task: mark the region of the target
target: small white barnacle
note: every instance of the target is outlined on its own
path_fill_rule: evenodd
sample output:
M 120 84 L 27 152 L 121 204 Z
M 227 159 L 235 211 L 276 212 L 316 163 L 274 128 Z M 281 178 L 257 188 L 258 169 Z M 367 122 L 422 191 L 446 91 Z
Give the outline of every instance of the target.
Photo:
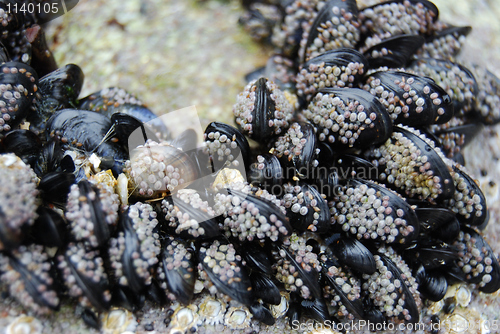
M 41 322 L 36 318 L 30 316 L 22 315 L 13 320 L 8 326 L 5 331 L 6 334 L 41 334 L 43 331 L 43 326 Z

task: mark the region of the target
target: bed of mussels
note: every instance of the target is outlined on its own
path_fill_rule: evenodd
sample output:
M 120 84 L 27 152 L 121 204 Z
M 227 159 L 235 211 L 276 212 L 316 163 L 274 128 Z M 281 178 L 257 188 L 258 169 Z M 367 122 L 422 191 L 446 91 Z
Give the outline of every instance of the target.
M 214 121 L 207 126 L 201 147 L 190 129 L 173 139 L 167 127 L 141 101 L 121 88 L 105 88 L 84 98 L 79 98 L 84 73 L 77 65 L 55 66 L 38 25 L 46 18 L 7 14 L 3 5 L 1 109 L 2 174 L 9 182 L 1 190 L 0 270 L 6 296 L 17 299 L 33 316 L 52 313 L 71 300 L 86 326 L 119 333 L 136 329 L 135 312 L 146 304 L 165 309 L 165 324 L 172 333 L 244 330 L 282 331 L 300 323 L 347 323 L 363 319 L 375 324 L 425 324 L 427 332 L 439 320 L 444 332 L 458 332 L 461 325 L 480 326 L 481 316 L 462 312 L 471 299 L 470 288 L 492 294 L 500 288 L 500 268 L 496 256 L 482 235 L 489 219 L 485 196 L 465 168 L 461 149 L 486 127 L 498 123 L 498 79 L 480 66 L 459 64 L 454 60 L 471 28 L 451 26 L 438 20 L 438 9 L 429 1 L 391 1 L 364 7 L 353 1 L 323 1 L 243 2 L 247 12 L 239 21 L 254 38 L 277 49 L 265 67 L 248 75 L 248 84 L 236 98 L 233 113 L 237 127 Z M 6 330 L 43 331 L 38 319 L 20 316 Z M 130 145 L 132 137 L 142 145 Z M 146 332 L 155 327 L 144 325 Z

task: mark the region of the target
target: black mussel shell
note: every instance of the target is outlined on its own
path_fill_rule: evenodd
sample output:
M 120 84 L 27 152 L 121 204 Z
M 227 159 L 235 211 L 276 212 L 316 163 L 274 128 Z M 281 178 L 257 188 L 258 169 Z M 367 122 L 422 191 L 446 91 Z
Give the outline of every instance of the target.
M 432 35 L 427 37 L 421 53 L 425 57 L 447 59 L 452 59 L 459 54 L 464 43 L 462 39 L 466 37 L 471 32 L 472 28 L 469 26 L 456 27 L 458 26 L 449 26 L 447 28 L 437 31 Z
M 3 63 L 11 61 L 11 59 L 8 52 L 6 47 L 5 47 L 3 43 L 0 43 L 0 63 Z
M 425 38 L 419 35 L 400 35 L 385 39 L 381 42 L 371 47 L 363 53 L 367 60 L 370 68 L 376 68 L 384 66 L 391 68 L 395 68 L 404 67 L 410 60 L 417 50 L 421 48 L 425 41 Z
M 75 183 L 76 179 L 75 174 L 68 172 L 49 172 L 41 178 L 39 183 L 38 188 L 41 192 L 41 196 L 44 201 L 51 203 L 55 205 L 64 209 L 68 198 L 68 194 L 70 190 L 71 185 Z
M 118 200 L 116 194 L 110 194 L 108 189 L 97 186 L 86 180 L 81 180 L 76 184 L 72 185 L 68 197 L 68 203 L 65 213 L 66 218 L 70 224 L 74 238 L 80 241 L 84 241 L 87 246 L 94 247 L 100 247 L 105 245 L 114 231 L 118 219 Z
M 0 126 L 0 137 L 11 130 L 17 127 L 25 118 L 29 113 L 32 106 L 36 91 L 38 90 L 38 77 L 34 69 L 27 65 L 19 62 L 12 61 L 0 64 L 0 82 L 6 87 L 0 98 L 0 115 L 2 120 Z
M 224 239 L 216 239 L 211 241 L 202 243 L 198 250 L 198 261 L 201 265 L 211 281 L 219 291 L 245 305 L 252 305 L 255 300 L 254 294 L 252 290 L 252 284 L 247 272 L 246 268 L 243 264 L 241 257 L 235 250 L 233 245 Z
M 151 280 L 160 252 L 160 242 L 157 227 L 156 213 L 150 205 L 138 202 L 127 209 L 126 211 L 121 213 L 118 230 L 119 230 L 118 238 L 112 239 L 118 241 L 118 244 L 112 242 L 110 245 L 114 250 L 109 250 L 110 255 L 119 248 L 118 258 L 113 259 L 121 264 L 121 273 L 126 279 L 126 284 L 135 294 L 139 294 L 143 292 L 147 285 L 151 285 Z
M 104 262 L 100 254 L 99 250 L 87 250 L 82 243 L 69 243 L 65 249 L 60 250 L 60 253 L 57 257 L 58 263 L 58 267 L 71 296 L 81 299 L 82 304 L 88 303 L 94 307 L 99 311 L 104 311 L 110 308 L 110 303 L 111 297 L 109 280 L 103 265 Z
M 101 90 L 79 100 L 78 105 L 79 109 L 95 111 L 109 117 L 115 113 L 122 113 L 127 114 L 138 119 L 147 127 L 151 128 L 155 134 L 157 134 L 162 138 L 167 140 L 170 136 L 170 132 L 162 120 L 162 117 L 157 116 L 133 95 L 122 89 L 114 87 L 110 87 Z
M 88 154 L 94 153 L 100 157 L 110 157 L 116 161 L 112 169 L 116 173 L 120 174 L 122 167 L 119 162 L 125 161 L 128 157 L 125 151 L 118 142 L 112 141 L 108 134 L 112 124 L 109 118 L 101 114 L 86 110 L 68 109 L 63 109 L 54 113 L 47 122 L 47 127 L 46 136 L 48 141 L 54 137 L 60 140 L 64 147 L 82 150 Z
M 36 174 L 41 177 L 47 173 L 58 171 L 73 172 L 75 171 L 75 168 L 72 157 L 68 155 L 65 156 L 65 150 L 62 143 L 58 140 L 53 139 L 46 142 L 43 146 L 39 153 L 39 156 L 36 164 L 33 168 Z
M 368 274 L 373 274 L 376 269 L 375 259 L 371 251 L 358 240 L 348 237 L 343 236 L 338 233 L 336 233 L 325 239 L 325 242 L 330 248 L 338 259 L 340 263 L 349 267 L 358 272 Z
M 415 246 L 404 250 L 404 256 L 408 263 L 412 264 L 415 268 L 421 265 L 427 270 L 437 269 L 451 264 L 458 259 L 457 250 L 456 248 L 446 243 L 432 239 L 428 236 L 424 236 L 418 240 Z
M 264 145 L 268 143 L 269 139 L 284 132 L 288 128 L 293 112 L 293 107 L 276 84 L 261 76 L 258 80 L 250 82 L 245 88 L 243 92 L 238 95 L 237 102 L 233 108 L 236 123 L 241 132 L 250 138 Z
M 477 182 L 470 177 L 462 167 L 458 165 L 454 165 L 453 168 L 456 191 L 452 198 L 444 202 L 444 205 L 449 208 L 457 214 L 457 218 L 461 224 L 465 224 L 475 226 L 481 226 L 484 228 L 488 222 L 489 216 L 487 206 L 486 199 Z
M 359 156 L 347 153 L 343 153 L 341 154 L 337 154 L 333 163 L 333 168 L 336 170 L 340 180 L 342 180 L 354 178 L 358 178 L 368 180 L 377 180 L 379 177 L 379 168 L 369 161 Z
M 309 179 L 313 173 L 314 168 L 318 165 L 317 157 L 319 153 L 317 149 L 317 138 L 314 131 L 314 127 L 309 123 L 293 123 L 285 134 L 281 136 L 274 142 L 274 146 L 271 150 L 271 153 L 278 157 L 283 168 L 285 179 L 292 180 L 296 176 L 302 179 Z
M 280 291 L 279 289 L 271 278 L 265 274 L 259 272 L 253 271 L 250 275 L 253 291 L 256 298 L 261 299 L 264 303 L 276 305 L 280 305 L 281 299 Z
M 452 100 L 449 94 L 430 78 L 396 70 L 390 70 L 388 71 L 379 71 L 370 74 L 363 88 L 375 96 L 387 109 L 394 123 L 416 126 L 435 124 L 441 124 L 450 120 L 453 115 L 454 111 Z
M 420 221 L 420 232 L 446 242 L 450 242 L 456 239 L 460 230 L 460 225 L 455 213 L 450 209 L 439 207 L 417 207 L 415 211 Z
M 302 307 L 300 303 L 299 297 L 295 294 L 291 294 L 290 297 L 289 307 L 287 312 L 286 315 L 289 319 L 289 325 L 291 328 L 294 324 L 299 323 L 299 322 L 302 316 Z
M 228 188 L 227 191 L 231 199 L 223 215 L 224 219 L 223 224 L 223 228 L 226 232 L 226 236 L 238 237 L 240 241 L 249 240 L 247 241 L 269 239 L 274 242 L 281 242 L 282 238 L 290 234 L 292 230 L 287 218 L 276 204 L 269 200 L 252 194 L 248 194 L 236 189 Z M 245 219 L 244 223 L 239 222 L 243 216 Z M 223 199 L 223 196 L 218 197 Z
M 447 157 L 455 160 L 455 156 L 477 136 L 484 129 L 484 125 L 477 123 L 468 123 L 462 125 L 440 128 L 434 129 L 434 133 L 438 140 L 441 144 L 440 149 L 445 153 Z
M 252 242 L 246 242 L 238 246 L 238 251 L 246 262 L 246 266 L 253 272 L 259 272 L 268 276 L 272 275 L 272 267 L 273 263 L 271 261 L 270 255 L 266 246 L 262 246 L 258 243 Z
M 287 213 L 286 214 L 289 219 L 291 226 L 295 229 L 302 232 L 309 231 L 320 233 L 326 232 L 330 226 L 330 213 L 327 201 L 319 191 L 313 186 L 302 182 L 298 184 L 289 183 L 284 185 L 284 194 L 282 198 L 282 204 L 286 209 Z
M 144 126 L 142 122 L 138 119 L 128 114 L 118 112 L 111 115 L 111 120 L 113 125 L 113 129 L 114 133 L 118 139 L 124 149 L 128 152 L 133 149 L 140 145 L 144 145 L 147 140 L 150 139 L 154 141 L 158 141 L 158 139 L 154 133 L 147 127 Z
M 278 195 L 278 192 L 281 192 L 283 180 L 283 170 L 280 162 L 276 156 L 270 153 L 265 153 L 256 157 L 256 161 L 249 166 L 247 177 L 248 182 L 252 185 L 266 190 L 271 193 Z
M 348 179 L 341 182 L 342 187 L 340 192 L 336 198 L 334 206 L 331 208 L 332 220 L 337 229 L 345 231 L 355 235 L 358 240 L 365 239 L 373 239 L 382 241 L 386 243 L 403 244 L 408 244 L 418 236 L 419 232 L 419 221 L 413 209 L 406 201 L 406 200 L 393 191 L 381 185 L 371 181 L 360 179 Z M 375 224 L 369 224 L 374 219 L 377 221 L 381 220 L 380 214 L 383 214 L 385 225 L 382 227 L 381 223 Z M 358 210 L 358 206 L 363 206 L 363 210 Z M 387 209 L 381 210 L 382 206 Z M 352 213 L 353 217 L 348 218 Z
M 449 60 L 444 60 L 429 58 L 419 58 L 414 60 L 409 68 L 419 75 L 427 77 L 435 81 L 451 98 L 455 115 L 463 115 L 472 111 L 474 107 L 475 97 L 478 93 L 478 85 L 474 76 L 470 70 L 461 64 L 453 62 Z
M 457 262 L 461 273 L 469 283 L 479 284 L 479 290 L 485 293 L 492 293 L 500 289 L 500 266 L 496 257 L 490 246 L 482 236 L 472 228 L 462 226 L 459 237 L 452 245 L 458 248 L 460 258 Z
M 274 245 L 275 249 L 272 253 L 277 264 L 278 276 L 282 276 L 279 280 L 289 286 L 287 290 L 299 292 L 302 298 L 311 299 L 322 299 L 322 294 L 319 279 L 320 264 L 312 253 L 305 244 L 305 238 L 292 234 L 283 245 Z M 288 275 L 293 275 L 294 280 L 290 284 L 290 278 Z M 297 256 L 300 250 L 302 256 Z M 299 281 L 301 284 L 294 284 Z M 308 257 L 309 253 L 313 256 Z M 295 244 L 293 247 L 291 244 Z
M 68 237 L 68 227 L 66 222 L 61 215 L 51 208 L 44 206 L 40 206 L 37 210 L 38 217 L 30 229 L 30 238 L 37 242 L 35 243 L 50 247 L 62 247 L 66 244 Z
M 197 134 L 195 130 L 191 128 L 189 128 L 183 131 L 173 139 L 170 141 L 170 145 L 182 151 L 187 153 L 191 151 L 196 149 L 197 144 L 198 140 Z
M 97 314 L 89 308 L 84 308 L 80 314 L 80 317 L 87 326 L 94 329 L 99 330 L 101 329 L 101 322 Z
M 15 154 L 22 159 L 25 163 L 30 165 L 33 169 L 35 167 L 41 150 L 42 150 L 42 144 L 40 140 L 36 134 L 31 131 L 23 129 L 18 129 L 8 132 L 1 141 L 1 145 L 5 152 L 11 152 Z
M 255 319 L 269 326 L 270 326 L 274 325 L 275 321 L 275 320 L 272 314 L 268 308 L 262 304 L 256 301 L 252 304 L 248 306 L 249 310 L 252 314 Z
M 212 172 L 212 167 L 209 155 L 203 147 L 198 148 L 187 153 L 196 169 L 199 176 L 200 176 L 198 180 L 202 181 L 200 179 L 204 180 L 204 177 L 209 176 Z M 200 188 L 194 187 L 196 190 Z
M 417 323 L 419 320 L 419 310 L 417 306 L 416 302 L 411 291 L 407 284 L 408 278 L 396 264 L 388 257 L 379 253 L 379 259 L 387 269 L 392 274 L 391 281 L 397 280 L 401 283 L 395 291 L 398 296 L 398 299 L 404 299 L 404 308 L 408 311 L 408 315 L 409 319 L 405 319 L 406 322 Z
M 40 25 L 40 21 L 37 21 L 37 24 L 35 24 L 26 29 L 25 37 L 31 46 L 31 57 L 30 66 L 33 67 L 39 76 L 42 77 L 56 70 L 57 70 L 58 66 L 52 52 L 49 49 L 46 38 L 45 34 L 45 30 Z M 9 60 L 5 60 L 1 62 L 8 61 Z M 29 58 L 29 52 L 28 55 Z
M 59 310 L 59 295 L 60 291 L 55 279 L 53 264 L 47 253 L 45 253 L 42 246 L 33 244 L 29 246 L 22 246 L 12 252 L 0 255 L 0 266 L 2 273 L 1 279 L 15 288 L 15 291 L 10 290 L 13 296 L 20 299 L 19 301 L 27 307 L 42 313 L 49 309 L 54 310 Z M 18 275 L 12 275 L 12 270 L 16 271 Z M 13 278 L 17 280 L 14 282 L 9 281 Z M 33 301 L 32 305 L 25 304 Z M 25 296 L 26 292 L 29 296 Z
M 112 295 L 111 304 L 116 307 L 122 307 L 130 311 L 136 311 L 140 309 L 144 306 L 145 300 L 145 295 L 136 293 L 131 289 L 129 287 L 117 284 L 114 284 L 112 288 Z M 165 293 L 162 291 L 163 295 Z
M 427 270 L 422 266 L 417 269 L 415 277 L 419 285 L 418 287 L 419 291 L 424 298 L 434 301 L 439 301 L 444 298 L 448 288 L 448 283 L 445 276 L 438 271 Z
M 345 306 L 349 313 L 360 319 L 364 319 L 364 313 L 363 303 L 359 295 L 356 299 L 356 290 L 361 289 L 360 280 L 354 277 L 351 271 L 345 269 L 329 259 L 322 263 L 322 277 L 325 285 L 334 290 L 330 292 L 331 297 L 337 296 L 340 298 L 341 304 Z M 350 264 L 351 269 L 355 267 L 355 264 Z
M 306 61 L 311 58 L 324 53 L 330 50 L 345 47 L 353 48 L 358 42 L 360 37 L 359 34 L 358 8 L 355 0 L 328 0 L 322 7 L 316 16 L 308 32 L 305 46 L 304 54 L 299 54 L 301 62 Z
M 317 173 L 317 177 L 315 181 L 315 184 L 319 193 L 324 194 L 328 200 L 332 199 L 338 192 L 338 188 L 340 187 L 339 182 L 339 178 L 338 171 L 334 168 L 328 168 L 324 166 L 320 166 Z
M 355 147 L 365 147 L 378 144 L 385 142 L 392 132 L 392 121 L 384 106 L 374 96 L 367 92 L 358 88 L 322 88 L 310 103 L 307 110 L 302 111 L 305 117 L 317 127 L 318 137 L 320 141 L 325 141 L 337 148 L 344 149 Z
M 171 237 L 166 239 L 162 248 L 161 261 L 158 271 L 159 275 L 165 282 L 160 282 L 160 284 L 166 284 L 168 288 L 167 291 L 173 294 L 177 300 L 186 305 L 190 303 L 193 297 L 196 278 L 196 269 L 197 265 L 194 252 L 187 242 L 181 239 Z
M 326 321 L 330 320 L 331 317 L 328 311 L 328 308 L 323 298 L 316 298 L 312 300 L 302 300 L 300 304 L 304 313 L 313 319 L 319 322 L 325 323 Z
M 168 300 L 164 290 L 160 285 L 160 284 L 157 279 L 153 278 L 151 284 L 147 286 L 146 285 L 145 293 L 145 297 L 156 305 L 160 306 L 164 306 L 167 305 Z
M 219 228 L 218 219 L 209 212 L 184 201 L 184 199 L 168 197 L 162 201 L 161 206 L 166 222 L 165 227 L 169 230 L 171 234 L 179 236 L 186 239 L 194 239 L 203 240 L 213 238 L 221 235 L 222 233 Z
M 451 242 L 457 238 L 459 234 L 460 230 L 460 225 L 459 220 L 455 218 L 454 220 L 448 222 L 447 224 L 440 227 L 436 229 L 433 233 L 433 235 L 437 238 L 446 242 Z
M 77 100 L 83 85 L 84 75 L 80 67 L 74 64 L 68 64 L 46 75 L 40 79 L 39 86 L 39 96 L 35 104 L 35 113 L 31 113 L 27 118 L 30 123 L 30 130 L 37 132 L 43 132 L 47 121 L 54 112 L 61 109 L 70 108 L 75 108 L 77 104 Z
M 439 202 L 453 196 L 455 192 L 455 186 L 448 166 L 443 159 L 446 159 L 432 141 L 416 130 L 402 126 L 395 126 L 390 139 L 384 145 L 364 152 L 365 158 L 377 164 L 381 173 L 379 179 L 387 185 L 392 187 L 409 198 L 417 198 L 421 200 L 434 201 Z M 410 167 L 403 164 L 408 164 L 411 162 L 414 166 Z
M 421 232 L 428 233 L 428 234 L 441 227 L 456 219 L 454 212 L 448 209 L 439 207 L 418 207 L 414 210 L 417 215 L 420 221 Z
M 315 96 L 319 89 L 333 87 L 340 88 L 356 86 L 361 80 L 368 67 L 368 60 L 358 51 L 354 49 L 341 48 L 339 49 L 331 50 L 309 60 L 300 66 L 296 80 L 297 94 L 304 97 L 308 103 Z
M 367 297 L 365 297 L 363 301 L 364 307 L 364 319 L 365 319 L 375 324 L 381 324 L 387 321 L 387 320 L 383 313 L 373 305 L 373 301 L 371 300 Z
M 204 139 L 209 152 L 212 165 L 212 172 L 216 172 L 225 167 L 236 168 L 241 169 L 248 165 L 250 160 L 250 148 L 247 140 L 241 132 L 232 126 L 219 122 L 211 122 L 205 130 Z

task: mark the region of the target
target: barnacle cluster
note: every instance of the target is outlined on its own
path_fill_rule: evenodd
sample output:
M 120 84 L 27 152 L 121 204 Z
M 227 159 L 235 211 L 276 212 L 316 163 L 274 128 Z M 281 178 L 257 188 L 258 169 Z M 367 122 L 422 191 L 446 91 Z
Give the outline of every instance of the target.
M 460 149 L 486 125 L 498 123 L 497 77 L 475 66 L 468 69 L 454 60 L 470 27 L 456 28 L 439 21 L 437 8 L 427 0 L 383 1 L 369 6 L 353 0 L 244 1 L 246 12 L 240 23 L 262 42 L 270 43 L 276 52 L 264 68 L 249 74 L 247 85 L 235 99 L 233 114 L 236 127 L 219 122 L 209 123 L 199 146 L 194 131 L 188 129 L 172 140 L 169 129 L 137 98 L 121 88 L 106 88 L 79 100 L 84 74 L 77 65 L 57 66 L 38 60 L 41 43 L 24 43 L 23 34 L 43 19 L 4 12 L 7 4 L 19 0 L 0 1 L 4 16 L 4 41 L 15 40 L 1 53 L 0 82 L 2 117 L 0 171 L 16 181 L 0 188 L 0 278 L 7 292 L 33 314 L 41 316 L 70 303 L 88 326 L 110 333 L 136 329 L 135 311 L 148 307 L 165 310 L 164 323 L 169 333 L 247 331 L 284 332 L 300 321 L 333 322 L 340 325 L 356 319 L 379 323 L 415 324 L 422 321 L 429 331 L 437 316 L 429 302 L 445 300 L 457 281 L 487 294 L 500 290 L 500 264 L 481 232 L 488 223 L 488 211 L 482 189 L 466 171 Z M 468 304 L 468 294 L 461 290 L 454 295 L 461 305 Z M 153 330 L 153 324 L 140 323 L 141 329 Z M 376 176 L 361 172 L 375 168 Z

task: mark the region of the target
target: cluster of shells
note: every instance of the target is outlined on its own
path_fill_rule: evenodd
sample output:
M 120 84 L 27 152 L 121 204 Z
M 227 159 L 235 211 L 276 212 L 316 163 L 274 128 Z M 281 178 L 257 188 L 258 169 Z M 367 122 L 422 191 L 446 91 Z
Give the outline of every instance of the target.
M 387 1 L 364 7 L 352 0 L 244 1 L 247 10 L 240 22 L 258 40 L 272 44 L 276 50 L 266 67 L 251 73 L 232 110 L 237 128 L 216 121 L 208 124 L 202 139 L 189 129 L 172 139 L 167 126 L 137 98 L 120 88 L 106 88 L 79 100 L 83 79 L 81 68 L 72 64 L 58 68 L 46 48 L 38 17 L 7 13 L 7 1 L 0 1 L 3 49 L 0 55 L 0 101 L 1 175 L 9 179 L 0 188 L 0 279 L 8 293 L 36 316 L 59 310 L 61 303 L 73 303 L 86 325 L 112 332 L 134 330 L 136 323 L 133 313 L 148 303 L 166 308 L 165 323 L 171 333 L 234 330 L 284 331 L 310 320 L 340 324 L 361 319 L 373 323 L 423 324 L 430 329 L 452 293 L 462 308 L 469 304 L 469 288 L 492 294 L 500 288 L 500 264 L 481 232 L 488 222 L 488 211 L 482 190 L 467 172 L 460 151 L 483 127 L 500 121 L 496 76 L 477 66 L 467 68 L 454 60 L 470 27 L 454 27 L 438 20 L 438 9 L 427 0 Z M 10 330 L 40 327 L 31 317 L 21 317 Z

